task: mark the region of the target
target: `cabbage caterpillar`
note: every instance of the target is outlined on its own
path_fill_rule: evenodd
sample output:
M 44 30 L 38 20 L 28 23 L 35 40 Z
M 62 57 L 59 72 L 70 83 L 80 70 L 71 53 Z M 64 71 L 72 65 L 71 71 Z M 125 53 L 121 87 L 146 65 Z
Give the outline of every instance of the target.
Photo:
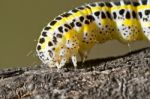
M 120 42 L 125 44 L 139 40 L 149 41 L 150 39 L 150 0 L 141 0 L 137 2 L 130 1 L 126 1 L 120 0 L 122 1 L 114 2 L 96 2 L 84 5 L 64 13 L 58 16 L 47 25 L 43 30 L 39 38 L 36 50 L 39 57 L 42 61 L 43 63 L 48 65 L 50 67 L 55 67 L 60 68 L 65 65 L 65 63 L 71 59 L 75 68 L 77 65 L 77 55 L 81 55 L 80 56 L 83 62 L 86 58 L 92 47 L 96 44 L 103 43 L 109 40 L 117 40 Z

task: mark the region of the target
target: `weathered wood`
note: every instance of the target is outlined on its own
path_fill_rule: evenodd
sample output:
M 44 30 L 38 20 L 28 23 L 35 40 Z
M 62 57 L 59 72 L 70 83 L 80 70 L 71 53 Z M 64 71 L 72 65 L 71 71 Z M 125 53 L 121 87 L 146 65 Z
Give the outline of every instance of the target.
M 34 67 L 26 68 L 14 69 L 4 70 L 0 70 L 0 99 L 60 99 L 79 99 L 77 98 L 84 99 L 139 99 L 148 99 L 150 96 L 150 48 L 146 48 L 136 52 L 128 54 L 124 56 L 120 57 L 104 59 L 94 60 L 89 61 L 82 65 L 79 63 L 78 69 L 74 69 L 69 63 L 67 67 L 58 70 L 55 68 L 50 69 L 46 67 L 40 67 L 32 68 Z

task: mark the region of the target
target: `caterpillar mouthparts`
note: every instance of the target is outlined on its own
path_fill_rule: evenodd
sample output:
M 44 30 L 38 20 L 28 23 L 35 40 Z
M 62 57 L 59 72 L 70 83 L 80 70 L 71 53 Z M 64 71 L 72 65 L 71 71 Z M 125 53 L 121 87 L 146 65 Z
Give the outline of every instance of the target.
M 121 1 L 115 2 L 96 2 L 84 5 L 64 13 L 58 16 L 53 20 L 43 29 L 39 38 L 36 50 L 38 55 L 42 62 L 50 67 L 55 67 L 60 68 L 64 66 L 66 62 L 67 62 L 71 59 L 75 68 L 77 65 L 77 58 L 78 54 L 80 56 L 82 61 L 84 62 L 88 55 L 92 47 L 96 44 L 103 43 L 109 40 L 117 40 L 122 43 L 127 44 L 131 42 L 137 41 L 140 40 L 149 41 L 150 39 L 150 0 L 139 0 L 139 2 L 126 1 L 122 0 Z

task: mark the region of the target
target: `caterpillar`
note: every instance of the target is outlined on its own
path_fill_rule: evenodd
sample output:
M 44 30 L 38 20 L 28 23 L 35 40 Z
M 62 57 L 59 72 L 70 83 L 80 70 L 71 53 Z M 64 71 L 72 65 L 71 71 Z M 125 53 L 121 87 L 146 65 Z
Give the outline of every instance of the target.
M 96 2 L 83 5 L 75 8 L 58 16 L 51 21 L 46 27 L 44 27 L 38 40 L 38 43 L 36 48 L 37 54 L 42 62 L 50 67 L 55 67 L 60 68 L 64 66 L 69 60 L 72 60 L 73 65 L 76 67 L 77 65 L 77 58 L 78 54 L 80 56 L 82 61 L 84 62 L 88 55 L 92 47 L 96 44 L 100 44 L 106 42 L 110 40 L 117 40 L 122 43 L 125 44 L 136 41 L 140 40 L 149 41 L 150 39 L 150 0 L 129 1 L 121 0 L 120 1 L 114 2 Z

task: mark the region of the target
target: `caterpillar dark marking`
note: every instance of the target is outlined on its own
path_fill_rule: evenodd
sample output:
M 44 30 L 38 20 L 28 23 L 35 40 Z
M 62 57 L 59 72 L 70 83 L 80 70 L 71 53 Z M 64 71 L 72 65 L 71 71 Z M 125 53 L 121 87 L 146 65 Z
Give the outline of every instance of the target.
M 85 60 L 90 50 L 94 45 L 99 43 L 103 43 L 109 40 L 117 40 L 120 42 L 125 44 L 139 40 L 149 41 L 150 39 L 150 0 L 141 0 L 137 2 L 129 1 L 124 1 L 122 0 L 118 2 L 97 2 L 88 4 L 81 6 L 69 11 L 62 14 L 57 17 L 46 26 L 43 30 L 39 39 L 36 50 L 39 57 L 42 61 L 43 63 L 48 65 L 49 67 L 53 67 L 58 66 L 56 67 L 60 68 L 65 65 L 65 63 L 71 59 L 75 68 L 77 65 L 77 55 L 81 55 L 80 56 L 83 62 Z

